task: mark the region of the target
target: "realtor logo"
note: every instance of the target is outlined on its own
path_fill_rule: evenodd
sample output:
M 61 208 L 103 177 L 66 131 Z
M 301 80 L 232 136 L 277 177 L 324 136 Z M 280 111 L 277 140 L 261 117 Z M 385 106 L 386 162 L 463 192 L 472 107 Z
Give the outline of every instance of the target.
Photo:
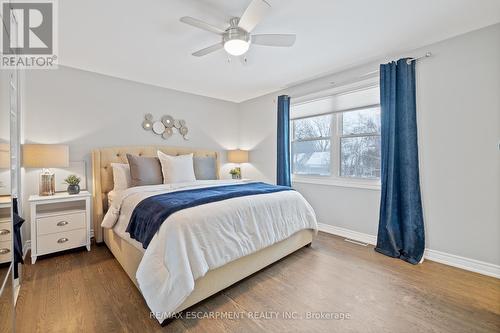
M 40 1 L 29 1 L 15 2 L 2 1 L 2 9 L 4 21 L 4 28 L 2 34 L 2 50 L 1 67 L 10 69 L 15 68 L 39 68 L 48 69 L 57 67 L 57 58 L 56 51 L 57 41 L 56 34 L 57 30 L 56 21 L 56 3 L 50 0 Z

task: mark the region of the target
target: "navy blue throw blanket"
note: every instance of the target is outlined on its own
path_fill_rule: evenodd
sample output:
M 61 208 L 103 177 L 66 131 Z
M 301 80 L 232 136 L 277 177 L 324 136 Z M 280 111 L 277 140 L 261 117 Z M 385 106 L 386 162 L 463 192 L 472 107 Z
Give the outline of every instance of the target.
M 129 224 L 126 230 L 132 238 L 142 243 L 144 249 L 146 249 L 155 234 L 160 228 L 162 224 L 169 216 L 178 211 L 189 208 L 213 202 L 225 200 L 232 198 L 291 190 L 291 187 L 272 185 L 260 182 L 237 185 L 227 185 L 193 189 L 160 194 L 146 198 L 139 203 L 135 208 L 131 216 Z

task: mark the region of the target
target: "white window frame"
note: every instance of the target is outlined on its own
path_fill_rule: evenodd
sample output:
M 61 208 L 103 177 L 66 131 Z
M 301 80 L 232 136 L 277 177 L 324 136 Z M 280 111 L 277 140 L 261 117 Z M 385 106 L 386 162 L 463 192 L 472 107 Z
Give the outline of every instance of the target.
M 292 152 L 289 153 L 292 158 L 292 183 L 303 183 L 335 186 L 376 190 L 380 190 L 381 184 L 379 178 L 373 179 L 368 178 L 348 177 L 341 176 L 340 155 L 341 151 L 341 138 L 346 137 L 380 136 L 380 134 L 342 135 L 341 128 L 343 114 L 347 112 L 377 107 L 380 108 L 380 104 L 371 104 L 358 107 L 324 113 L 316 114 L 308 116 L 292 118 L 290 124 L 292 129 L 291 133 L 290 150 L 294 139 L 294 128 L 293 121 L 301 119 L 305 119 L 330 114 L 332 115 L 331 125 L 330 142 L 331 153 L 330 158 L 330 175 L 299 175 L 293 173 L 293 157 Z
M 333 114 L 331 118 L 332 120 L 330 126 L 330 136 L 326 137 L 312 137 L 304 139 L 294 140 L 295 134 L 295 126 L 293 123 L 294 120 L 307 119 L 331 114 L 320 114 L 318 115 L 314 115 L 302 117 L 291 119 L 291 136 L 290 140 L 291 140 L 290 148 L 291 150 L 294 142 L 306 142 L 311 141 L 330 140 L 330 165 L 329 170 L 330 176 L 332 173 L 332 165 L 331 161 L 333 160 L 332 149 L 334 132 L 332 127 L 333 123 L 333 119 L 336 117 Z M 312 177 L 329 177 L 329 175 L 311 174 L 307 175 L 303 175 L 297 174 L 297 176 Z M 292 175 L 294 175 L 293 171 L 294 169 L 294 164 L 292 150 L 290 154 L 292 158 L 291 163 Z

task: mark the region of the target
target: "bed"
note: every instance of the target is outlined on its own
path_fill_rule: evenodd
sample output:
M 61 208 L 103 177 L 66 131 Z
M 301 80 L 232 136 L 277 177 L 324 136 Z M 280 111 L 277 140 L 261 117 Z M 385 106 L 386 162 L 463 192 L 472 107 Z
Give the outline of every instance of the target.
M 310 244 L 317 230 L 316 220 L 309 222 L 309 227 L 304 227 L 284 239 L 233 260 L 213 269 L 209 269 L 194 280 L 194 286 L 187 297 L 171 311 L 159 313 L 151 303 L 144 286 L 141 290 L 141 284 L 137 277 L 141 268 L 145 264 L 143 259 L 145 251 L 135 246 L 128 240 L 113 229 L 105 229 L 100 226 L 109 207 L 108 194 L 113 188 L 113 179 L 111 163 L 127 163 L 126 153 L 142 156 L 156 156 L 157 149 L 169 155 L 181 155 L 193 153 L 197 157 L 214 157 L 217 162 L 217 174 L 219 170 L 219 156 L 217 152 L 212 151 L 161 146 L 126 146 L 124 147 L 111 147 L 92 150 L 93 183 L 93 217 L 94 237 L 98 243 L 104 242 L 116 258 L 132 281 L 141 291 L 151 309 L 160 323 L 164 322 L 175 314 L 222 290 L 301 248 Z

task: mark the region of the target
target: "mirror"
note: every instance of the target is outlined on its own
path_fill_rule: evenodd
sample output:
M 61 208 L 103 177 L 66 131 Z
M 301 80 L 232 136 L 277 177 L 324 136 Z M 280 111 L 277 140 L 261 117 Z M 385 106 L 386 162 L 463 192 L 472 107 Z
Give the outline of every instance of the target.
M 0 68 L 0 75 L 0 332 L 13 332 L 15 328 L 15 304 L 20 285 L 19 263 L 22 258 L 22 250 L 20 250 L 20 226 L 22 223 L 15 213 L 20 212 L 22 207 L 18 201 L 20 194 L 20 123 L 19 100 L 20 96 L 19 87 L 19 69 Z M 5 28 L 7 26 L 13 27 L 12 31 L 17 31 L 17 21 L 12 17 L 2 17 L 2 34 L 4 38 L 3 43 L 10 43 L 11 38 Z M 12 221 L 17 221 L 15 225 Z M 17 238 L 19 242 L 15 242 Z
M 11 183 L 10 124 L 10 108 L 11 104 L 10 97 L 11 89 L 10 84 L 12 77 L 8 71 L 1 70 L 0 73 L 0 332 L 11 332 L 14 328 L 14 284 L 13 273 L 14 267 L 12 263 L 13 259 L 13 227 L 11 215 Z
M 12 275 L 11 264 L 5 269 L 4 273 L 6 273 L 6 278 L 3 280 L 4 284 L 1 288 L 0 301 L 0 332 L 14 332 L 14 296 L 12 279 L 10 278 Z

